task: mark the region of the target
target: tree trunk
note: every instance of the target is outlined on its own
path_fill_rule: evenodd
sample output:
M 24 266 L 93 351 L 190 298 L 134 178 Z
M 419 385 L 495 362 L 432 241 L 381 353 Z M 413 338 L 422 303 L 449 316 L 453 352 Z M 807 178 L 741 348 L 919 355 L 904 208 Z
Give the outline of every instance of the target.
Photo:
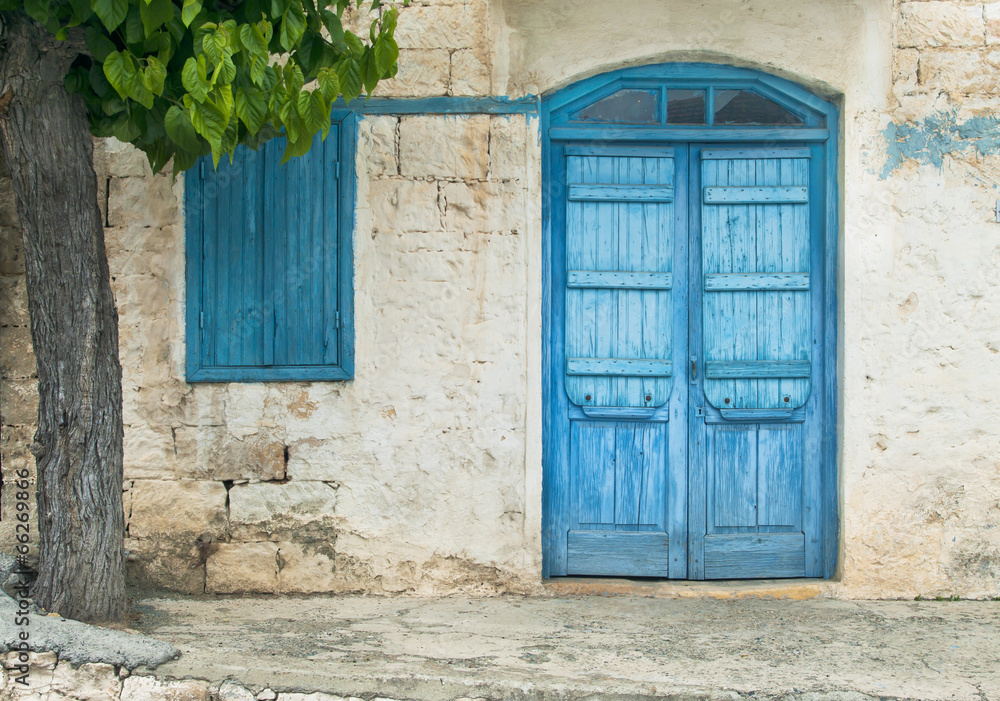
M 77 50 L 66 42 L 59 42 L 20 12 L 3 13 L 4 26 L 0 51 L 0 135 L 13 182 L 23 238 L 32 341 L 37 362 L 39 401 L 38 428 L 32 448 L 37 464 L 39 575 L 32 593 L 39 606 L 71 618 L 88 621 L 120 621 L 125 617 L 124 553 L 122 396 L 116 307 L 111 289 L 93 160 L 93 148 L 84 103 L 64 90 L 63 79 Z

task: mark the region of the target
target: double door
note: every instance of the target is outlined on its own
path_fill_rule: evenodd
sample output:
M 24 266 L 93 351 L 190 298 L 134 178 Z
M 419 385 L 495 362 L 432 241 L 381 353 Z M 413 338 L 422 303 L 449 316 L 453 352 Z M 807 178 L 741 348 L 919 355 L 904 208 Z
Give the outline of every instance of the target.
M 731 579 L 823 576 L 823 498 L 823 217 L 822 146 L 675 143 L 637 146 L 555 144 L 553 169 L 562 179 L 551 213 L 549 376 L 545 529 L 549 575 L 599 575 L 692 579 Z

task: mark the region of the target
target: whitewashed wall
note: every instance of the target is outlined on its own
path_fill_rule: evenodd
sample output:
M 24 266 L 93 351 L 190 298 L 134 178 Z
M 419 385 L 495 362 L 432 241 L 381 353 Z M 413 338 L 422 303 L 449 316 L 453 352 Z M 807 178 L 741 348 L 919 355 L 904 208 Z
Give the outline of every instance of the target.
M 108 193 L 108 246 L 120 313 L 126 413 L 126 504 L 134 581 L 192 591 L 537 592 L 540 574 L 540 137 L 535 119 L 480 116 L 367 117 L 360 126 L 355 254 L 357 369 L 354 382 L 192 386 L 184 383 L 182 184 L 149 173 L 139 156 L 112 141 L 99 145 L 96 166 Z M 597 0 L 436 0 L 407 8 L 400 18 L 401 74 L 379 94 L 399 96 L 543 94 L 590 75 L 629 65 L 684 59 L 755 67 L 795 80 L 843 104 L 839 434 L 842 523 L 840 573 L 824 590 L 844 597 L 983 596 L 1000 594 L 1000 371 L 1000 225 L 993 220 L 1000 166 L 1000 3 L 783 0 L 609 3 Z M 25 463 L 35 404 L 22 270 L 7 179 L 0 184 L 0 398 L 4 427 L 4 468 Z

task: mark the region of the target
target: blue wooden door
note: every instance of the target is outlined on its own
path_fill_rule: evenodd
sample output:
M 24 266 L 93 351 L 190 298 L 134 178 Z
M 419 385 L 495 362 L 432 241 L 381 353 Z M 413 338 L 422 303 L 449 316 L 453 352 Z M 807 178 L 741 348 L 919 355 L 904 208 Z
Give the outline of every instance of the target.
M 566 402 L 564 430 L 568 446 L 562 515 L 566 530 L 559 544 L 562 565 L 566 574 L 683 577 L 686 567 L 684 463 L 686 444 L 685 420 L 686 280 L 685 191 L 677 176 L 686 170 L 686 149 L 679 155 L 669 148 L 567 146 L 564 150 L 565 168 L 564 236 L 559 274 L 564 323 L 560 331 L 562 400 Z
M 692 291 L 693 413 L 691 436 L 691 577 L 710 579 L 822 576 L 820 508 L 821 421 L 813 385 L 822 375 L 821 333 L 822 267 L 818 210 L 822 191 L 819 148 L 693 147 L 692 180 L 697 182 L 691 208 L 699 245 L 692 259 L 692 276 L 699 280 Z
M 654 146 L 555 146 L 564 177 L 562 202 L 553 212 L 552 270 L 554 323 L 550 359 L 557 385 L 555 415 L 563 418 L 546 444 L 558 469 L 548 502 L 550 574 L 639 576 L 700 579 L 822 576 L 819 508 L 822 421 L 812 384 L 821 374 L 821 286 L 815 281 L 822 265 L 817 209 L 822 189 L 819 148 L 712 147 L 666 143 Z

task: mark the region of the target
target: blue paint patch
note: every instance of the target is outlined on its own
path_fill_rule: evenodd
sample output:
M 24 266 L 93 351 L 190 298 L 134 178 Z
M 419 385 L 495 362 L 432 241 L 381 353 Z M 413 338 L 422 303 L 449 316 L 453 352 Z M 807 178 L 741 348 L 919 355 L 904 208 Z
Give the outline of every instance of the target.
M 1000 153 L 1000 117 L 975 117 L 960 122 L 956 111 L 932 115 L 917 123 L 890 124 L 882 131 L 887 144 L 887 157 L 881 173 L 883 179 L 888 177 L 906 161 L 912 159 L 939 167 L 943 166 L 944 156 L 967 153 L 974 150 L 980 155 Z

